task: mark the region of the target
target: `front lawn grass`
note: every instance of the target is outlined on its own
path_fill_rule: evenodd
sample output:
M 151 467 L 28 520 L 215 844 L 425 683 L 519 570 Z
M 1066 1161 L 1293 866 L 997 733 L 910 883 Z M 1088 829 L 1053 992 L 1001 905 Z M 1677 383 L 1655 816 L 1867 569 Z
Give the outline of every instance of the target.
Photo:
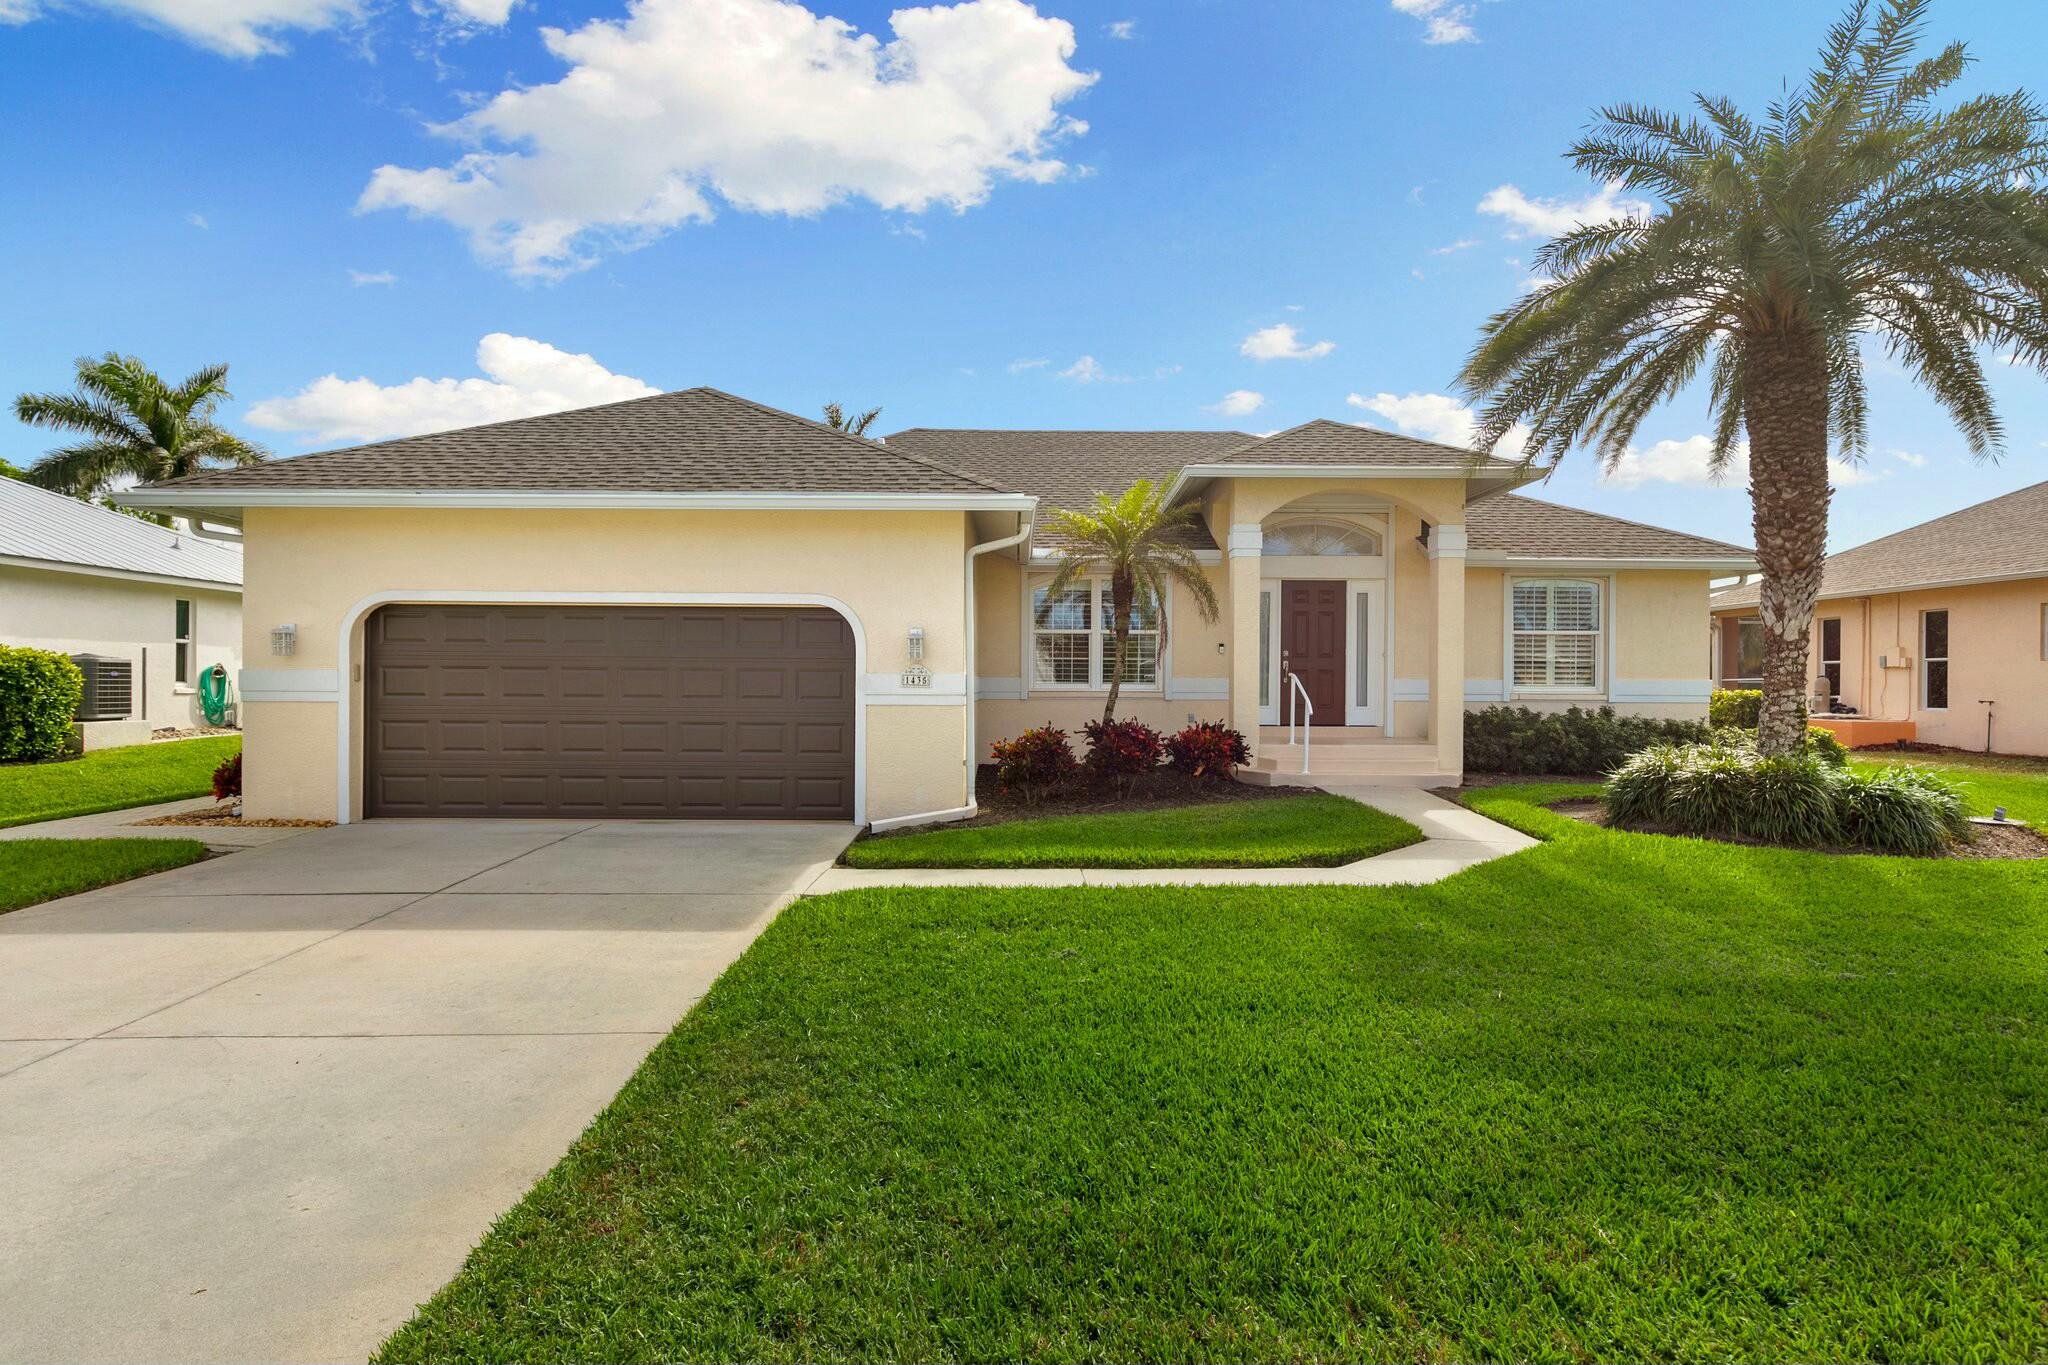
M 126 808 L 211 794 L 211 775 L 220 762 L 240 750 L 240 735 L 149 743 L 95 751 L 71 760 L 0 766 L 0 828 Z
M 1121 813 L 1048 816 L 968 828 L 935 828 L 860 840 L 849 846 L 842 861 L 855 868 L 1176 868 L 1337 866 L 1420 841 L 1423 834 L 1409 822 L 1342 797 L 1317 793 Z
M 1963 790 L 1970 815 L 1990 816 L 1996 806 L 2007 806 L 2009 817 L 2048 829 L 2048 760 L 1962 753 L 1909 753 L 1879 758 L 1869 751 L 1852 756 L 1851 763 L 1860 769 L 1905 764 L 1931 767 L 1954 780 Z
M 193 839 L 114 838 L 74 840 L 50 839 L 0 840 L 0 913 L 198 861 L 206 855 L 205 844 Z
M 458 1276 L 382 1347 L 381 1360 L 1773 1359 L 2037 1359 L 2048 1353 L 2048 1029 L 2048 879 L 2023 864 L 1817 855 L 1612 832 L 1540 809 L 1592 786 L 1480 791 L 1470 801 L 1551 841 L 1424 888 L 893 889 L 800 901 L 785 911 L 659 1048 L 555 1170 L 495 1226 Z

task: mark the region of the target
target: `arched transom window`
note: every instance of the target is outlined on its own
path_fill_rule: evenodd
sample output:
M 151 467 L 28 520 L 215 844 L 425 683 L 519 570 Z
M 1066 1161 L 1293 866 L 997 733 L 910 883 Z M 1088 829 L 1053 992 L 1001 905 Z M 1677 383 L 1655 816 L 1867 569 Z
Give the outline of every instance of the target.
M 1380 538 L 1372 532 L 1357 526 L 1331 521 L 1296 521 L 1267 529 L 1263 535 L 1262 556 L 1274 557 L 1378 556 L 1381 552 Z

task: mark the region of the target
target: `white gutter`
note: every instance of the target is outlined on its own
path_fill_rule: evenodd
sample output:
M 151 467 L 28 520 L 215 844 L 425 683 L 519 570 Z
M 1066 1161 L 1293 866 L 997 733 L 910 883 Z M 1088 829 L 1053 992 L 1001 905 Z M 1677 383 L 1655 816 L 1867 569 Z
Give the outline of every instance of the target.
M 1028 510 L 1020 515 L 1020 529 L 1011 536 L 970 546 L 965 556 L 965 641 L 967 653 L 965 671 L 966 704 L 965 717 L 966 780 L 965 785 L 965 806 L 970 818 L 977 804 L 978 757 L 976 663 L 976 621 L 978 605 L 976 591 L 976 559 L 986 553 L 1018 545 L 1028 540 L 1033 531 L 1033 513 Z M 1021 663 L 1028 669 L 1029 660 Z
M 1467 565 L 1473 568 L 1523 568 L 1561 571 L 1670 570 L 1727 573 L 1754 572 L 1755 561 L 1731 558 L 1682 557 L 1610 557 L 1506 555 L 1494 553 L 1475 553 L 1468 556 Z
M 1546 466 L 1514 465 L 1506 467 L 1468 461 L 1451 464 L 1407 465 L 1339 465 L 1228 463 L 1194 464 L 1182 468 L 1167 492 L 1167 504 L 1177 501 L 1184 488 L 1192 482 L 1220 478 L 1318 478 L 1396 480 L 1405 479 L 1504 479 L 1511 485 L 1534 481 L 1549 470 Z
M 1032 511 L 1038 501 L 1030 495 L 1006 493 L 873 493 L 711 491 L 687 493 L 622 490 L 368 489 L 196 489 L 168 487 L 134 489 L 113 496 L 117 505 L 186 511 L 190 509 L 234 510 L 274 507 L 669 510 L 833 510 Z

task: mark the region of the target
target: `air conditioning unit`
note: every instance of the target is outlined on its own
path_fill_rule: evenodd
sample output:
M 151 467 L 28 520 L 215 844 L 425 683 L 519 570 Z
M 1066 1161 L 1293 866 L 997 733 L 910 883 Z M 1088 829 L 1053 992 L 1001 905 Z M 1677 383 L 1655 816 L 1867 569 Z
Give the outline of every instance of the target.
M 84 674 L 84 687 L 76 718 L 81 721 L 121 720 L 133 714 L 133 662 L 127 659 L 86 654 L 72 655 L 72 660 Z

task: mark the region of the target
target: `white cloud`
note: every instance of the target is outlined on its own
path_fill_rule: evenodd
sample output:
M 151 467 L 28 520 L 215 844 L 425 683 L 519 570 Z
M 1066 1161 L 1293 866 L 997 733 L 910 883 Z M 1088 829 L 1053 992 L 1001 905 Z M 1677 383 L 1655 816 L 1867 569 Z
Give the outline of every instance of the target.
M 1058 373 L 1057 377 L 1083 384 L 1106 382 L 1127 383 L 1127 376 L 1110 373 L 1091 355 L 1082 355 L 1068 368 Z
M 1390 0 L 1394 10 L 1422 21 L 1424 25 L 1423 42 L 1434 45 L 1478 41 L 1478 35 L 1470 22 L 1477 8 L 1471 3 L 1458 3 L 1453 0 Z
M 1217 404 L 1209 405 L 1207 410 L 1228 416 L 1245 416 L 1258 410 L 1266 404 L 1265 396 L 1255 391 L 1240 389 L 1229 392 Z
M 1603 471 L 1602 481 L 1628 488 L 1654 483 L 1695 486 L 1746 487 L 1750 476 L 1747 442 L 1738 443 L 1718 480 L 1710 471 L 1712 440 L 1706 434 L 1698 434 L 1681 440 L 1661 440 L 1642 450 L 1630 445 L 1612 471 Z M 1846 487 L 1890 476 L 1888 471 L 1874 473 L 1864 465 L 1830 457 L 1828 463 L 1830 485 Z
M 1461 239 L 1445 245 L 1428 249 L 1428 254 L 1435 256 L 1448 256 L 1482 245 L 1480 239 Z
M 0 0 L 0 24 L 9 25 L 18 25 L 27 23 L 37 16 L 39 10 L 32 0 Z
M 1007 367 L 1010 374 L 1017 374 L 1048 366 L 1050 362 L 1044 358 L 1021 358 L 1011 361 Z
M 399 278 L 393 272 L 368 272 L 351 269 L 347 272 L 351 283 L 357 287 L 395 284 Z
M 1478 421 L 1469 408 L 1451 396 L 1434 393 L 1413 392 L 1402 396 L 1382 391 L 1370 397 L 1355 393 L 1347 395 L 1346 404 L 1391 420 L 1401 432 L 1439 443 L 1472 449 Z M 1503 436 L 1493 452 L 1507 459 L 1520 456 L 1529 435 L 1528 427 L 1518 423 Z
M 205 230 L 210 229 L 210 224 L 205 216 L 197 212 L 188 212 L 186 216 L 186 222 L 191 226 L 198 229 Z
M 1606 222 L 1624 218 L 1647 218 L 1654 210 L 1648 202 L 1620 197 L 1620 186 L 1610 183 L 1592 194 L 1576 199 L 1532 198 L 1512 184 L 1503 184 L 1488 192 L 1477 204 L 1478 211 L 1506 219 L 1508 236 L 1515 239 L 1531 236 L 1558 237 L 1580 226 Z
M 1112 21 L 1105 26 L 1105 30 L 1109 37 L 1118 40 L 1128 41 L 1136 38 L 1137 21 L 1133 19 Z
M 248 413 L 251 426 L 304 433 L 307 441 L 372 441 L 505 420 L 653 395 L 660 391 L 636 378 L 613 373 L 586 354 L 572 354 L 533 339 L 492 332 L 479 342 L 476 356 L 481 378 L 420 378 L 387 387 L 367 378 L 344 380 L 333 373 L 315 381 L 296 394 L 257 402 Z
M 1261 361 L 1279 359 L 1312 360 L 1328 355 L 1336 349 L 1334 341 L 1322 340 L 1304 345 L 1300 340 L 1296 326 L 1286 323 L 1280 323 L 1252 332 L 1241 342 L 1240 351 L 1242 355 Z
M 285 52 L 287 36 L 361 24 L 376 6 L 361 0 L 75 0 L 75 7 L 101 10 L 170 32 L 198 46 L 228 56 L 249 59 Z M 424 14 L 435 8 L 460 26 L 503 26 L 517 0 L 419 0 L 413 7 Z M 65 6 L 44 7 L 33 0 L 0 0 L 0 24 L 23 24 Z
M 1096 78 L 1067 64 L 1076 49 L 1073 27 L 1018 0 L 979 0 L 896 10 L 889 43 L 788 0 L 632 0 L 625 18 L 542 32 L 547 48 L 570 69 L 555 83 L 505 89 L 474 112 L 434 130 L 473 147 L 445 167 L 377 169 L 357 202 L 361 212 L 395 207 L 446 220 L 466 233 L 479 256 L 518 275 L 554 277 L 588 266 L 604 251 L 640 245 L 687 223 L 709 221 L 721 206 L 752 213 L 806 216 L 855 198 L 906 214 L 941 205 L 961 211 L 984 202 L 998 179 L 1048 183 L 1071 169 L 1051 149 L 1087 125 L 1058 111 Z
M 1926 466 L 1928 459 L 1926 455 L 1901 449 L 1895 449 L 1888 452 L 1891 457 L 1901 463 L 1913 468 L 1920 468 Z

